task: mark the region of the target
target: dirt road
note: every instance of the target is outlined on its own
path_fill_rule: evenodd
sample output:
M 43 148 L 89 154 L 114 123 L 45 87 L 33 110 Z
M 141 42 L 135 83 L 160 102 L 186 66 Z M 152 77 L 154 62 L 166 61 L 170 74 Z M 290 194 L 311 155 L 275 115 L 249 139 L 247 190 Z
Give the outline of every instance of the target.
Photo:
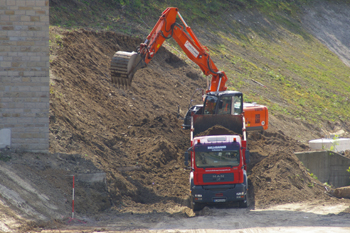
M 343 204 L 329 206 L 327 205 L 323 206 L 315 203 L 309 203 L 301 204 L 288 204 L 276 206 L 268 209 L 259 209 L 255 210 L 245 209 L 211 209 L 203 210 L 206 212 L 204 216 L 193 218 L 159 223 L 150 230 L 160 232 L 171 230 L 177 231 L 202 232 L 220 232 L 224 231 L 235 232 L 296 232 L 348 232 L 350 229 L 350 225 L 347 221 L 348 216 L 336 216 L 332 213 L 336 213 L 341 209 L 345 207 Z
M 343 203 L 336 204 L 326 203 L 323 204 L 318 201 L 313 202 L 288 204 L 274 206 L 266 209 L 255 209 L 223 208 L 206 207 L 194 217 L 176 216 L 170 216 L 163 213 L 157 213 L 136 215 L 126 214 L 115 216 L 112 213 L 108 216 L 100 217 L 99 221 L 88 220 L 85 224 L 77 222 L 73 222 L 64 229 L 59 230 L 48 230 L 40 231 L 45 233 L 62 232 L 117 232 L 121 231 L 134 232 L 235 232 L 239 233 L 272 232 L 340 232 L 350 232 L 349 213 L 342 212 L 349 206 Z

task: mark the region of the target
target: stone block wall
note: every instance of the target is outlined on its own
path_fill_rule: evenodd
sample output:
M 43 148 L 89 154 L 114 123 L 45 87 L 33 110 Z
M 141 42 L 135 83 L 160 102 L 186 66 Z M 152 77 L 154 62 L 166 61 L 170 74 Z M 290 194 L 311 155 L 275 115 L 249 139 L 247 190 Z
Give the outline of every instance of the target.
M 48 117 L 49 111 L 49 0 L 0 0 L 0 129 L 10 129 L 11 148 L 27 151 L 38 152 L 48 152 L 49 144 L 49 121 Z

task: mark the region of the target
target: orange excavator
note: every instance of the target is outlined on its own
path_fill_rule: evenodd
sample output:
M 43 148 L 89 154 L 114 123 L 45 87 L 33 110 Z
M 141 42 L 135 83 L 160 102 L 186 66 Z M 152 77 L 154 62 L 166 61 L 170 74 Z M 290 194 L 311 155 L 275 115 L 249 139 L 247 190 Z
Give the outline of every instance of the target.
M 110 69 L 112 82 L 120 86 L 130 86 L 135 72 L 149 63 L 155 55 L 166 39 L 173 38 L 191 60 L 197 64 L 206 76 L 211 75 L 211 82 L 205 93 L 203 105 L 190 106 L 190 107 L 184 119 L 183 129 L 187 129 L 191 128 L 191 119 L 195 116 L 196 121 L 194 126 L 195 134 L 201 132 L 218 123 L 235 132 L 239 133 L 246 130 L 266 130 L 268 127 L 268 111 L 266 106 L 260 105 L 253 103 L 243 103 L 243 94 L 238 91 L 227 91 L 226 82 L 228 79 L 224 71 L 219 71 L 210 56 L 206 47 L 201 44 L 191 29 L 187 24 L 179 12 L 178 8 L 172 7 L 168 7 L 162 14 L 151 32 L 143 43 L 141 43 L 136 52 L 117 51 L 112 58 Z M 241 116 L 239 122 L 232 122 L 232 117 L 225 117 L 231 115 Z M 183 23 L 183 26 L 176 22 L 177 15 Z

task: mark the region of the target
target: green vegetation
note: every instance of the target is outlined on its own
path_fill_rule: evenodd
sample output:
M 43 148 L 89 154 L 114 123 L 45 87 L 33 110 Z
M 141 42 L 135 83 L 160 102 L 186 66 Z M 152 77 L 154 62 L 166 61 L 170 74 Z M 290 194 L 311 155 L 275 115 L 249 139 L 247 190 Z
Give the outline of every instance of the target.
M 257 9 L 262 12 L 272 15 L 276 11 L 286 12 L 290 15 L 296 15 L 299 9 L 298 5 L 308 2 L 307 0 L 297 0 L 293 1 L 283 0 L 234 0 L 230 1 L 218 0 L 193 0 L 189 1 L 171 0 L 77 0 L 73 0 L 64 4 L 59 4 L 59 1 L 50 2 L 50 25 L 72 28 L 84 26 L 85 27 L 105 29 L 117 29 L 128 34 L 133 32 L 126 27 L 129 20 L 133 21 L 149 28 L 153 28 L 153 22 L 158 19 L 159 15 L 168 7 L 178 7 L 188 23 L 199 23 L 201 24 L 209 22 L 215 24 L 219 21 L 223 13 L 229 9 L 236 10 L 253 9 Z M 79 17 L 79 21 L 75 20 Z
M 245 40 L 233 30 L 221 37 L 220 45 L 214 45 L 220 55 L 224 54 L 229 57 L 220 61 L 226 64 L 225 73 L 233 73 L 235 78 L 232 82 L 233 88 L 245 92 L 246 96 L 256 102 L 267 105 L 273 113 L 287 114 L 313 123 L 327 120 L 331 121 L 344 120 L 349 120 L 349 106 L 347 105 L 349 89 L 349 67 L 345 66 L 340 59 L 325 46 L 306 32 L 298 33 L 301 29 L 300 24 L 298 30 L 289 30 L 285 27 L 277 30 L 287 36 L 280 37 L 277 32 L 269 31 L 273 40 L 264 37 L 259 29 L 253 28 L 238 28 L 245 31 L 245 37 L 250 39 Z M 265 88 L 247 81 L 252 79 L 264 84 Z M 255 94 L 251 89 L 255 89 L 260 95 Z M 227 45 L 223 50 L 222 43 Z M 249 93 L 243 90 L 249 88 Z
M 332 146 L 330 148 L 331 151 L 335 151 L 336 150 L 336 146 L 339 145 L 339 136 L 337 135 L 336 134 L 333 138 Z
M 11 160 L 13 158 L 9 155 L 0 153 L 0 161 L 2 161 L 7 162 Z
M 348 95 L 350 91 L 349 68 L 333 53 L 302 27 L 300 17 L 302 5 L 311 4 L 317 0 L 234 0 L 230 1 L 220 0 L 194 0 L 190 1 L 168 0 L 75 0 L 59 4 L 60 1 L 50 2 L 50 25 L 68 28 L 91 28 L 95 30 L 110 30 L 144 38 L 151 30 L 162 12 L 166 7 L 173 6 L 178 7 L 185 20 L 191 27 L 203 45 L 207 46 L 213 59 L 220 70 L 224 70 L 229 78 L 228 89 L 242 91 L 245 96 L 245 100 L 267 105 L 271 114 L 283 114 L 316 124 L 328 121 L 350 121 L 350 108 Z M 167 40 L 165 46 L 186 61 L 186 57 L 181 51 L 180 47 L 172 40 Z M 53 35 L 51 43 L 60 47 L 60 38 Z M 196 68 L 195 64 L 187 59 L 189 64 Z M 347 0 L 336 0 L 343 3 Z
M 312 173 L 310 173 L 310 176 L 315 179 L 318 179 L 318 177 Z

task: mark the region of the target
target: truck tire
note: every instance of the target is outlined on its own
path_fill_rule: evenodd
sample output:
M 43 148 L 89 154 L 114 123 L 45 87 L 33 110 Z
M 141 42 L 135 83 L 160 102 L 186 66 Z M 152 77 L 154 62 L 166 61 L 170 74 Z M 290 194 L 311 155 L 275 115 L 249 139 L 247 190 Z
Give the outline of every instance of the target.
M 243 201 L 239 201 L 239 208 L 247 208 L 249 206 L 248 197 L 248 189 L 247 191 L 248 184 L 248 180 L 246 174 L 244 174 L 244 178 L 245 192 L 246 193 L 245 198 Z
M 239 208 L 247 208 L 249 205 L 248 198 L 246 194 L 245 200 L 241 201 L 239 201 Z
M 201 203 L 198 203 L 194 202 L 193 197 L 192 195 L 191 197 L 191 201 L 190 199 L 191 205 L 191 209 L 194 211 L 199 211 L 203 209 L 204 207 L 205 206 Z

